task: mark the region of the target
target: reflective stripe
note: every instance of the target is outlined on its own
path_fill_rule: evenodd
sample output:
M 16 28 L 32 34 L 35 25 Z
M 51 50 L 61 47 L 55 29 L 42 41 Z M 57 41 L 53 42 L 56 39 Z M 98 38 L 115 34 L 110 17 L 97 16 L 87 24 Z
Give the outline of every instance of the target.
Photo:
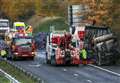
M 60 59 L 59 58 L 61 54 L 61 52 L 59 48 L 56 50 L 56 59 Z
M 15 23 L 15 26 L 25 26 L 25 24 L 23 23 Z

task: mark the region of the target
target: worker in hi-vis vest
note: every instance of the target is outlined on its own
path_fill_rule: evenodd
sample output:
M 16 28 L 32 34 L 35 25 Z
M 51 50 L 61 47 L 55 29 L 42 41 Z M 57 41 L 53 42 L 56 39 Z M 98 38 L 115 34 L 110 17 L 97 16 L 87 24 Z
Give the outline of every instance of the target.
M 85 48 L 84 47 L 81 51 L 81 57 L 83 60 L 87 59 L 87 52 Z
M 0 53 L 2 57 L 5 57 L 7 54 L 6 50 L 1 50 Z

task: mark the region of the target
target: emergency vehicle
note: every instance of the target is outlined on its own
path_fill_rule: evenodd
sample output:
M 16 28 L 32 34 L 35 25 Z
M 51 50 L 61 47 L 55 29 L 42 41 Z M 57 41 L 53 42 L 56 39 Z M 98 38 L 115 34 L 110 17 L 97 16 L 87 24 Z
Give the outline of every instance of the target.
M 15 58 L 20 58 L 18 57 L 25 58 L 29 58 L 34 59 L 35 55 L 35 50 L 36 52 L 35 47 L 33 37 L 25 36 L 17 36 L 13 38 L 12 39 L 11 48 L 12 56 L 10 57 Z
M 35 51 L 36 51 L 35 47 L 35 43 L 32 35 L 28 35 L 25 30 L 25 26 L 24 22 L 16 22 L 13 24 L 14 30 L 11 35 L 12 35 L 10 47 L 11 47 L 11 53 L 13 53 L 9 56 L 13 59 L 16 58 L 21 58 L 19 57 L 24 58 L 29 58 L 34 59 L 35 55 Z
M 72 38 L 70 34 L 69 34 L 64 31 L 52 31 L 47 37 L 46 52 L 46 61 L 48 64 L 57 65 L 63 64 L 67 65 L 65 64 L 70 64 L 79 65 L 80 58 L 79 57 L 79 49 L 78 49 L 73 46 L 72 46 L 71 42 Z

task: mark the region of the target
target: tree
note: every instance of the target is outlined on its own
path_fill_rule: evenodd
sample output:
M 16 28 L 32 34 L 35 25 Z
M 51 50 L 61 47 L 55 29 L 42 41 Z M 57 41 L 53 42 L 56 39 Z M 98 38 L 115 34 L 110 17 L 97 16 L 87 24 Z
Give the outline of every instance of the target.
M 34 5 L 35 3 L 35 14 L 39 15 L 42 9 L 42 2 L 43 4 L 42 0 L 35 0 Z
M 15 21 L 23 19 L 25 20 L 26 17 L 30 16 L 34 13 L 33 8 L 34 10 L 33 1 L 34 0 L 1 0 L 1 8 L 0 9 L 2 12 L 3 13 L 9 18 L 13 21 Z
M 97 25 L 106 24 L 111 25 L 112 21 L 112 19 L 109 13 L 109 9 L 111 8 L 112 4 L 112 0 L 68 0 L 68 4 L 81 4 L 89 6 L 90 12 L 86 12 L 84 13 L 87 17 L 88 20 L 96 20 L 97 24 Z

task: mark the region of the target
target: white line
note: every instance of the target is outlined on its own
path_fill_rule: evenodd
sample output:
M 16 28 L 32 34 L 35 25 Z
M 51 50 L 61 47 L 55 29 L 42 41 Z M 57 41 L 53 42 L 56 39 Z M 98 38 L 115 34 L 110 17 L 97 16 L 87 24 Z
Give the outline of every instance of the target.
M 6 73 L 6 72 L 1 69 L 0 68 L 0 72 L 2 72 L 5 76 L 6 77 L 13 83 L 21 83 L 19 81 L 14 78 L 10 75 Z
M 88 65 L 99 69 L 107 72 L 120 77 L 120 74 L 109 70 L 107 69 L 102 68 L 91 64 Z

